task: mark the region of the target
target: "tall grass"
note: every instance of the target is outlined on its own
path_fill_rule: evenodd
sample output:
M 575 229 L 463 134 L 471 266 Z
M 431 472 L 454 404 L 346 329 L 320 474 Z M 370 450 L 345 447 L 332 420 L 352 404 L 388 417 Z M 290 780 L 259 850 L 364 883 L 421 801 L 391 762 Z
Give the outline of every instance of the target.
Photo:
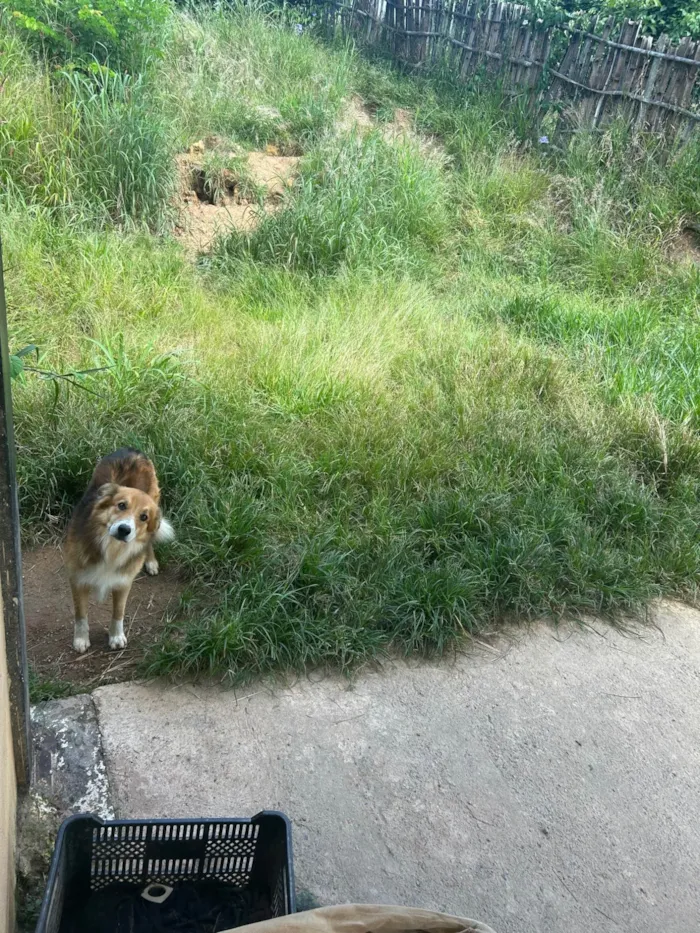
M 257 147 L 272 143 L 291 155 L 305 149 L 330 127 L 348 91 L 352 56 L 347 48 L 332 54 L 325 46 L 306 35 L 297 35 L 284 18 L 267 12 L 263 4 L 237 1 L 182 13 L 174 23 L 159 82 L 162 108 L 172 121 L 180 144 L 184 146 L 204 136 L 215 134 Z
M 450 73 L 408 79 L 380 62 L 362 62 L 354 73 L 354 87 L 377 111 L 379 119 L 392 115 L 396 106 L 413 110 L 417 125 L 427 133 L 437 134 L 454 166 L 452 192 L 461 213 L 462 253 L 472 266 L 475 261 L 501 276 L 515 273 L 531 282 L 562 282 L 568 286 L 616 295 L 621 290 L 653 291 L 662 300 L 675 271 L 668 261 L 667 250 L 682 227 L 700 215 L 700 189 L 696 181 L 700 167 L 700 140 L 696 138 L 684 145 L 670 146 L 661 138 L 636 136 L 622 120 L 594 133 L 584 130 L 568 135 L 553 136 L 546 146 L 537 140 L 549 131 L 551 119 L 545 112 L 538 118 L 516 104 L 510 107 L 493 87 L 477 79 L 468 87 L 455 84 Z M 671 285 L 670 304 L 677 300 L 677 289 Z
M 173 148 L 165 122 L 152 106 L 145 77 L 103 72 L 94 77 L 77 71 L 50 73 L 47 67 L 32 60 L 18 41 L 7 35 L 3 44 L 4 55 L 0 59 L 0 76 L 5 92 L 0 98 L 0 189 L 14 200 L 51 208 L 62 222 L 90 221 L 93 225 L 139 223 L 161 230 L 168 217 L 168 202 L 173 190 Z
M 390 145 L 377 131 L 365 136 L 355 134 L 330 141 L 314 150 L 304 162 L 296 189 L 290 193 L 285 210 L 267 216 L 251 236 L 232 233 L 222 245 L 219 254 L 223 260 L 242 259 L 279 265 L 313 274 L 328 274 L 346 268 L 386 269 L 409 268 L 437 251 L 449 238 L 450 214 L 447 205 L 447 184 L 439 165 L 423 158 L 415 144 Z
M 68 156 L 77 167 L 77 186 L 81 197 L 88 204 L 102 205 L 114 222 L 123 223 L 129 220 L 147 222 L 156 229 L 162 229 L 168 217 L 168 202 L 174 191 L 173 147 L 166 122 L 154 110 L 143 78 L 120 74 L 104 75 L 96 82 L 74 72 L 66 76 L 66 106 L 78 128 L 71 140 Z
M 587 296 L 571 296 L 556 290 L 529 289 L 504 301 L 498 312 L 502 319 L 521 332 L 577 358 L 598 375 L 610 400 L 618 398 L 635 399 L 641 407 L 649 404 L 665 418 L 697 430 L 700 425 L 700 376 L 697 365 L 700 343 L 696 317 L 700 301 L 700 278 L 697 271 L 689 268 L 685 296 L 682 291 L 676 309 L 668 310 L 653 299 L 594 302 Z M 687 314 L 682 311 L 683 299 L 687 299 Z
M 3 39 L 0 156 L 10 329 L 15 343 L 39 343 L 46 369 L 101 369 L 57 398 L 46 383 L 30 377 L 15 392 L 22 514 L 28 534 L 62 525 L 99 455 L 120 444 L 141 446 L 154 456 L 178 537 L 169 554 L 191 581 L 182 614 L 149 657 L 151 673 L 216 672 L 239 678 L 288 666 L 349 665 L 382 652 L 443 650 L 504 620 L 594 612 L 617 618 L 666 593 L 694 599 L 700 563 L 700 444 L 697 433 L 698 270 L 690 260 L 673 261 L 674 240 L 684 223 L 698 221 L 696 148 L 672 152 L 625 138 L 619 127 L 538 149 L 537 129 L 485 87 L 457 91 L 444 77 L 414 78 L 290 30 L 282 17 L 240 5 L 174 15 L 162 59 L 134 78 L 55 76 L 33 64 L 16 41 Z M 167 232 L 173 150 L 209 133 L 225 136 L 235 149 L 270 143 L 303 156 L 299 178 L 282 205 L 249 236 L 231 235 L 199 266 L 189 265 Z M 381 129 L 398 106 L 412 109 L 418 130 L 438 134 L 444 157 L 434 159 L 409 139 L 393 141 Z M 379 125 L 372 131 L 339 133 L 335 119 L 351 93 L 364 95 Z

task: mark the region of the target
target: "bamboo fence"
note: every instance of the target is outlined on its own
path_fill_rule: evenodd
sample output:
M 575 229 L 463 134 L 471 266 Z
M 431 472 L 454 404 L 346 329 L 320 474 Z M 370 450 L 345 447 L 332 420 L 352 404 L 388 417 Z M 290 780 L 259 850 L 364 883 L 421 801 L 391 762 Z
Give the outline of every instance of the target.
M 546 104 L 573 118 L 578 126 L 597 127 L 620 115 L 637 128 L 675 137 L 680 131 L 687 138 L 700 123 L 696 84 L 700 67 L 700 42 L 687 38 L 674 44 L 664 35 L 655 39 L 642 35 L 640 23 L 593 16 L 585 28 L 568 25 L 547 25 L 520 4 L 487 0 L 324 0 L 322 14 L 327 30 L 354 36 L 360 43 L 385 46 L 395 59 L 415 69 L 444 64 L 464 83 L 478 71 L 492 77 L 507 91 L 526 96 L 531 103 Z

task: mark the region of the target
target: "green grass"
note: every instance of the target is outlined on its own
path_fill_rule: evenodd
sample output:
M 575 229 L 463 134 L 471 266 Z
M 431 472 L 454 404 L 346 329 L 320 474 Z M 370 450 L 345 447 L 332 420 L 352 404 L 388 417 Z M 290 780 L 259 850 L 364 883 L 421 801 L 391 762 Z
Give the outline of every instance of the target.
M 433 257 L 450 236 L 450 216 L 447 206 L 447 184 L 439 166 L 424 159 L 415 145 L 391 145 L 376 131 L 363 137 L 353 134 L 329 141 L 313 150 L 303 163 L 298 184 L 290 196 L 285 210 L 268 216 L 251 237 L 232 233 L 220 246 L 218 260 L 224 269 L 244 260 L 319 276 L 344 270 L 387 270 L 410 269 Z
M 50 209 L 55 220 L 73 225 L 83 222 L 96 227 L 115 223 L 145 225 L 161 230 L 169 214 L 168 203 L 174 187 L 173 144 L 161 115 L 155 110 L 145 77 L 116 74 L 93 78 L 76 71 L 43 72 L 14 37 L 6 36 L 2 43 L 2 69 L 4 93 L 0 102 L 0 177 L 11 207 L 40 205 Z
M 34 704 L 55 699 L 61 699 L 85 691 L 80 685 L 54 677 L 38 675 L 30 665 L 29 674 L 29 692 L 30 702 Z
M 352 58 L 348 49 L 332 53 L 321 44 L 299 36 L 282 21 L 261 11 L 262 5 L 235 2 L 207 9 L 205 5 L 194 14 L 183 14 L 176 19 L 167 44 L 165 57 L 160 67 L 155 91 L 159 98 L 159 105 L 172 122 L 172 127 L 179 144 L 184 145 L 211 134 L 237 138 L 240 142 L 259 147 L 272 142 L 292 155 L 319 138 L 331 125 L 349 89 Z
M 675 153 L 654 140 L 633 141 L 619 125 L 538 149 L 539 126 L 482 86 L 455 90 L 444 77 L 409 78 L 344 46 L 329 46 L 252 6 L 174 15 L 164 36 L 164 57 L 139 76 L 89 86 L 86 78 L 51 76 L 32 65 L 16 39 L 2 39 L 11 61 L 0 117 L 29 126 L 22 146 L 12 145 L 7 124 L 0 124 L 3 233 L 12 346 L 39 343 L 43 368 L 61 372 L 101 368 L 56 396 L 53 383 L 28 374 L 15 393 L 22 515 L 28 533 L 39 536 L 49 517 L 66 520 L 98 456 L 121 444 L 139 445 L 153 455 L 178 537 L 167 556 L 189 576 L 187 604 L 147 659 L 151 674 L 213 673 L 236 679 L 287 668 L 348 667 L 383 653 L 445 651 L 505 621 L 594 612 L 617 619 L 663 595 L 694 599 L 700 564 L 700 446 L 697 433 L 700 276 L 692 262 L 672 260 L 675 238 L 685 222 L 698 220 L 696 144 Z M 237 152 L 268 143 L 303 155 L 300 176 L 280 207 L 249 236 L 230 235 L 194 267 L 169 235 L 173 151 L 211 133 Z M 436 156 L 410 138 L 391 142 L 382 131 L 397 106 L 413 110 L 418 130 L 438 134 L 443 151 Z M 335 129 L 351 94 L 360 94 L 377 112 L 378 127 L 366 135 Z

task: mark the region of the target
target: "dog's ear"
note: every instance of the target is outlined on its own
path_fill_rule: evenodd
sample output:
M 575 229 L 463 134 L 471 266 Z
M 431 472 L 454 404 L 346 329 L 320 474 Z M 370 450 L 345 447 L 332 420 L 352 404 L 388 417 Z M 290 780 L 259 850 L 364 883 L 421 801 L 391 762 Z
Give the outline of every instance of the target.
M 113 483 L 105 483 L 98 488 L 96 492 L 96 501 L 97 507 L 104 507 L 110 504 L 111 500 L 118 490 L 119 486 Z
M 155 540 L 159 542 L 168 542 L 173 540 L 175 536 L 174 529 L 168 520 L 163 517 L 160 509 L 157 510 L 157 524 L 155 532 Z

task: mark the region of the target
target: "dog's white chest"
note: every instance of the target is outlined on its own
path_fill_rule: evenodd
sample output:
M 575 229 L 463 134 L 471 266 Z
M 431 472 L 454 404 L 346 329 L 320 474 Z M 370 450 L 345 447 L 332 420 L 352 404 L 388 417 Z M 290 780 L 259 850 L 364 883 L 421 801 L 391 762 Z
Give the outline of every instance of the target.
M 128 586 L 131 582 L 131 578 L 104 566 L 96 566 L 79 572 L 76 576 L 76 583 L 91 588 L 95 596 L 101 603 L 110 591 Z

